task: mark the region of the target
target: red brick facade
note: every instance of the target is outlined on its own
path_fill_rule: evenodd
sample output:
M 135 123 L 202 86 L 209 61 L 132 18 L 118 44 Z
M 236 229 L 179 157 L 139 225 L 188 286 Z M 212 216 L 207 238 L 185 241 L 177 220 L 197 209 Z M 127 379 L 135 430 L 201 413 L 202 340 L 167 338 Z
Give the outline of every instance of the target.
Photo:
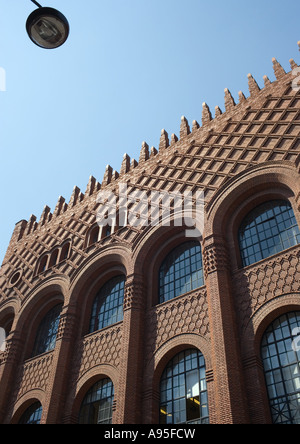
M 296 246 L 245 268 L 241 264 L 237 234 L 241 221 L 254 207 L 266 201 L 281 198 L 290 202 L 300 226 L 300 94 L 292 89 L 293 73 L 287 73 L 274 58 L 275 82 L 264 77 L 265 87 L 261 90 L 252 76 L 248 75 L 250 98 L 239 93 L 240 103 L 236 104 L 230 92 L 225 90 L 225 113 L 217 107 L 214 120 L 207 105 L 203 105 L 202 127 L 195 120 L 191 129 L 186 119 L 182 118 L 179 137 L 162 132 L 158 151 L 143 143 L 139 163 L 125 155 L 119 175 L 108 166 L 101 186 L 92 176 L 84 194 L 75 187 L 69 204 L 61 197 L 53 213 L 46 206 L 39 222 L 34 215 L 27 221 L 21 221 L 16 226 L 0 272 L 0 324 L 8 333 L 5 353 L 0 353 L 0 423 L 17 423 L 24 412 L 34 402 L 39 401 L 43 408 L 41 423 L 77 423 L 82 401 L 88 390 L 102 377 L 111 379 L 115 389 L 113 422 L 117 424 L 159 423 L 160 378 L 167 364 L 180 351 L 191 348 L 198 348 L 205 357 L 210 417 L 210 423 L 271 423 L 271 416 L 260 351 L 261 338 L 270 323 L 283 313 L 300 310 L 300 247 Z M 206 201 L 204 234 L 201 240 L 205 275 L 205 286 L 159 305 L 157 285 L 159 268 L 167 253 L 185 241 L 185 229 L 180 227 L 115 228 L 112 234 L 92 243 L 87 239 L 96 223 L 97 195 L 100 189 L 115 191 L 120 181 L 127 183 L 130 194 L 133 190 L 194 191 L 204 188 Z M 110 278 L 125 273 L 126 279 L 123 321 L 89 335 L 89 320 L 95 295 Z M 55 350 L 36 357 L 30 358 L 39 324 L 49 310 L 60 302 L 63 306 Z M 291 60 L 292 70 L 298 66 Z

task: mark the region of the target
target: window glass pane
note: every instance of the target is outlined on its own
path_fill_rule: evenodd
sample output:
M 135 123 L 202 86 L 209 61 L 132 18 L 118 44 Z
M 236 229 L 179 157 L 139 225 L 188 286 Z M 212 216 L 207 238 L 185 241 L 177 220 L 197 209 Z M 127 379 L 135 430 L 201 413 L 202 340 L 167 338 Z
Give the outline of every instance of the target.
M 294 312 L 283 316 L 272 323 L 265 333 L 262 341 L 261 350 L 261 354 L 263 361 L 266 383 L 268 391 L 271 412 L 274 424 L 300 424 L 300 417 L 299 413 L 300 409 L 300 356 L 293 345 L 296 338 L 293 334 L 293 330 L 300 327 L 300 312 Z
M 42 413 L 42 408 L 41 403 L 37 402 L 27 409 L 25 413 L 23 415 L 19 422 L 19 424 L 40 424 Z
M 111 379 L 104 379 L 95 384 L 89 391 L 85 397 L 82 403 L 80 411 L 79 420 L 79 424 L 112 424 L 112 414 L 114 395 L 114 388 Z
M 206 380 L 205 375 L 205 363 L 203 355 L 197 350 L 187 350 L 177 355 L 170 361 L 163 374 L 161 379 L 160 390 L 160 424 L 183 424 L 188 423 L 201 424 L 205 424 L 209 423 Z
M 241 255 L 243 266 L 247 266 L 278 253 L 299 243 L 300 237 L 300 231 L 290 203 L 282 200 L 278 200 L 265 203 L 254 209 L 244 220 L 239 230 L 239 242 Z
M 63 306 L 64 305 L 60 304 L 55 307 L 51 310 L 49 312 L 45 317 L 39 327 L 37 335 L 33 352 L 33 357 L 50 351 L 54 350 L 56 343 L 56 339 L 60 321 L 60 316 Z
M 93 305 L 92 314 L 90 325 L 90 333 L 107 327 L 123 320 L 123 306 L 124 300 L 125 278 L 124 276 L 119 276 L 112 279 L 104 285 L 96 297 Z
M 188 242 L 178 247 L 169 254 L 161 266 L 159 276 L 159 289 L 160 303 L 162 303 L 201 287 L 204 283 L 203 266 L 201 248 L 200 244 L 197 242 Z

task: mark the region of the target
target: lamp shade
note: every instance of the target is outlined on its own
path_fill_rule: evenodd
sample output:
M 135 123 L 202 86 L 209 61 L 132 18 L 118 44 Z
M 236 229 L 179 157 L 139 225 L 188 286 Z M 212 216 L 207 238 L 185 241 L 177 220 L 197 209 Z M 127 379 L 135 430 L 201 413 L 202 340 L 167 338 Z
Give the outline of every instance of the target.
M 27 20 L 26 27 L 28 35 L 33 42 L 40 47 L 47 49 L 52 49 L 57 48 L 64 44 L 68 37 L 69 33 L 69 23 L 65 16 L 56 9 L 47 7 L 42 7 L 32 12 L 32 13 Z

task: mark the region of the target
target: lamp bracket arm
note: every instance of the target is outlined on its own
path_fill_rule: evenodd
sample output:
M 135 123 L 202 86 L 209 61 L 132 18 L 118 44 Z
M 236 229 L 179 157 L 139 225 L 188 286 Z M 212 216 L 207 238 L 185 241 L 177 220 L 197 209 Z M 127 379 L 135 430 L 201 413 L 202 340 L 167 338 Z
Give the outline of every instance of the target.
M 31 0 L 34 4 L 40 8 L 42 8 L 42 6 L 35 0 Z

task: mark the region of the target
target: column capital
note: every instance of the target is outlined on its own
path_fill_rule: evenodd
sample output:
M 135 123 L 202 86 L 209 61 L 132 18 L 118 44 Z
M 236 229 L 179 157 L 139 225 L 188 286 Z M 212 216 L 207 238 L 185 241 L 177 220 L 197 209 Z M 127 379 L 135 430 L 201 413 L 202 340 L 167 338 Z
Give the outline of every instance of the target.
M 125 286 L 124 301 L 124 311 L 132 309 L 142 309 L 145 303 L 144 297 L 145 289 L 142 277 L 134 275 L 129 275 L 127 279 Z
M 204 266 L 205 277 L 207 278 L 209 274 L 213 273 L 217 271 L 221 271 L 230 270 L 230 259 L 228 253 L 228 249 L 225 240 L 221 237 L 214 237 L 212 236 L 204 240 L 203 258 Z

